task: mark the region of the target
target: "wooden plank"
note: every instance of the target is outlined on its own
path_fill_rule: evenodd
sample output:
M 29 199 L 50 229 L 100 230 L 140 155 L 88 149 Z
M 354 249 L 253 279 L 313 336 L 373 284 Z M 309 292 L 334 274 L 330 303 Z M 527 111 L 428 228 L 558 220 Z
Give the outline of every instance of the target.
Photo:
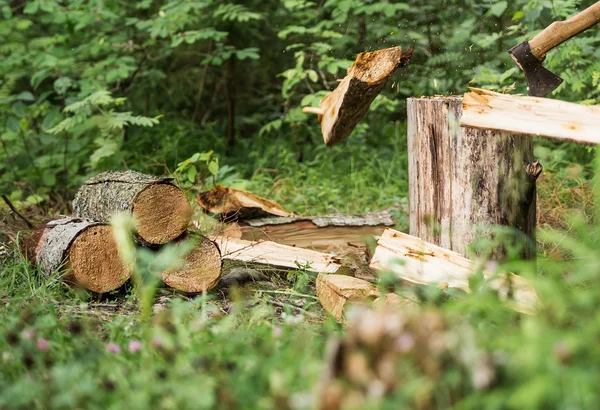
M 454 252 L 426 242 L 413 236 L 388 228 L 381 237 L 370 265 L 371 269 L 389 271 L 394 273 L 404 280 L 419 284 L 436 284 L 470 291 L 468 281 L 473 274 L 476 267 L 474 262 Z M 490 286 L 498 291 L 500 296 L 506 298 L 511 288 L 514 296 L 514 310 L 525 313 L 533 313 L 537 298 L 535 291 L 526 279 L 512 274 L 503 277 L 495 277 L 490 279 Z M 494 275 L 490 270 L 484 270 L 484 278 L 488 279 Z
M 219 247 L 224 260 L 231 260 L 252 263 L 264 264 L 280 268 L 291 269 L 298 269 L 299 266 L 306 267 L 306 270 L 319 273 L 335 273 L 341 266 L 340 260 L 336 256 L 311 250 L 293 247 L 268 241 L 259 242 L 249 241 L 232 237 L 225 237 L 222 236 L 213 238 Z
M 372 237 L 378 238 L 386 229 L 386 225 L 353 227 L 351 226 L 336 226 L 318 227 L 309 221 L 304 221 L 281 225 L 264 226 L 259 228 L 255 228 L 250 226 L 243 226 L 239 227 L 242 239 L 251 240 L 269 240 L 280 244 L 325 252 L 337 251 L 336 252 L 352 249 L 362 249 L 366 248 L 366 242 L 365 238 Z
M 282 244 L 324 252 L 339 251 L 345 251 L 358 248 L 362 249 L 366 247 L 366 237 L 379 237 L 387 227 L 395 225 L 390 211 L 380 211 L 362 215 L 340 215 L 280 217 L 272 217 L 240 221 L 238 228 L 242 239 L 251 240 L 267 240 Z
M 517 133 L 590 144 L 600 143 L 600 106 L 586 106 L 557 100 L 535 97 L 509 95 L 476 88 L 470 88 L 471 92 L 465 93 L 463 101 L 463 114 L 460 122 L 461 126 Z

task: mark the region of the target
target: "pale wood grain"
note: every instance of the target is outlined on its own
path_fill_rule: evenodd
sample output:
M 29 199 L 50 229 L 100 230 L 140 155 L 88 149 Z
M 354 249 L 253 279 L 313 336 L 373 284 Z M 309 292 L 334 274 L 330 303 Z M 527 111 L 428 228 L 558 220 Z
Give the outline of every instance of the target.
M 535 97 L 502 94 L 487 90 L 471 88 L 471 92 L 465 93 L 463 101 L 463 113 L 460 125 L 484 129 L 488 129 L 578 142 L 590 144 L 600 143 L 600 106 L 586 106 L 573 103 L 550 99 Z

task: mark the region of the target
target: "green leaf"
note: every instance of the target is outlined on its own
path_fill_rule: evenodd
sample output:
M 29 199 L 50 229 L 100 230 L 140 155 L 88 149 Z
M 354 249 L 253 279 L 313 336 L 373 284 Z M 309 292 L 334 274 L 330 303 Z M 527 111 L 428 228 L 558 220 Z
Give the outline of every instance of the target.
M 34 88 L 34 89 L 38 87 L 45 79 L 51 75 L 52 71 L 51 69 L 42 69 L 44 70 L 37 71 L 31 78 L 30 83 Z
M 258 48 L 252 47 L 253 48 L 248 48 L 241 50 L 236 51 L 236 57 L 241 60 L 250 59 L 256 60 L 260 59 L 260 56 L 258 52 L 259 50 Z
M 20 129 L 20 123 L 18 119 L 10 115 L 7 119 L 7 129 L 14 133 L 18 133 Z
M 73 85 L 73 81 L 71 78 L 67 77 L 60 77 L 54 81 L 54 88 L 57 93 L 61 95 L 66 93 L 71 86 Z
M 54 125 L 60 113 L 58 107 L 53 107 L 46 115 L 44 118 L 42 125 L 42 129 L 47 130 L 51 129 Z
M 19 101 L 14 104 L 13 103 L 12 110 L 14 114 L 21 118 L 25 117 L 25 110 L 26 106 L 21 102 Z
M 30 92 L 29 91 L 25 91 L 20 93 L 16 96 L 16 99 L 23 101 L 34 101 L 35 99 L 34 95 Z
M 53 173 L 49 172 L 45 172 L 42 176 L 43 183 L 47 186 L 45 187 L 53 187 L 56 183 L 56 177 Z
M 187 175 L 189 182 L 193 183 L 196 181 L 197 169 L 193 166 L 192 166 L 188 168 Z
M 105 158 L 110 157 L 117 153 L 120 147 L 118 143 L 114 141 L 104 141 L 98 138 L 95 142 L 103 144 L 93 152 L 90 158 L 90 162 L 93 168 L 96 168 L 102 159 Z
M 38 1 L 31 1 L 31 2 L 27 4 L 23 10 L 24 14 L 33 14 L 37 12 L 39 8 L 39 4 Z
M 307 72 L 309 79 L 313 82 L 318 82 L 318 74 L 313 70 L 308 70 Z
M 210 162 L 209 161 L 208 168 L 209 172 L 214 176 L 216 176 L 217 175 L 219 170 L 218 159 L 215 159 Z
M 520 19 L 525 16 L 525 13 L 523 11 L 519 11 L 515 13 L 512 18 L 513 21 Z
M 508 3 L 505 1 L 501 1 L 499 2 L 494 4 L 489 10 L 490 14 L 497 17 L 501 17 L 504 13 L 508 7 Z
M 332 62 L 327 65 L 327 70 L 330 74 L 334 75 L 338 73 L 339 68 L 338 64 L 336 62 Z

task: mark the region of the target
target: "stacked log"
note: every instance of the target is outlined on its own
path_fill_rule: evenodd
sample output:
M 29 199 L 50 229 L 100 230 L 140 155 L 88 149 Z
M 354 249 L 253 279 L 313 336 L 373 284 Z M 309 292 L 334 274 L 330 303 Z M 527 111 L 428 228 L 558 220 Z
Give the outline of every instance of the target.
M 49 276 L 63 267 L 66 273 L 64 280 L 75 285 L 99 293 L 104 293 L 117 289 L 129 279 L 133 266 L 127 266 L 120 257 L 111 226 L 102 223 L 71 217 L 65 217 L 49 221 L 36 228 L 31 235 L 23 244 L 23 253 L 30 262 L 38 266 L 43 273 Z
M 158 178 L 133 171 L 118 172 L 114 171 L 109 171 L 100 174 L 84 183 L 77 193 L 73 202 L 74 216 L 99 222 L 109 223 L 112 216 L 117 212 L 128 211 L 134 217 L 138 239 L 144 244 L 159 245 L 167 243 L 181 236 L 186 230 L 191 219 L 192 210 L 189 202 L 184 193 L 172 183 L 172 178 Z
M 187 293 L 201 293 L 210 290 L 216 286 L 221 276 L 222 270 L 222 263 L 220 250 L 216 243 L 209 239 L 200 235 L 187 233 L 175 242 L 175 246 L 182 246 L 182 244 L 189 240 L 193 241 L 194 245 L 192 249 L 183 258 L 181 265 L 167 270 L 162 273 L 162 281 L 168 286 L 174 289 Z
M 186 254 L 180 264 L 161 273 L 162 282 L 174 289 L 188 293 L 200 293 L 215 287 L 221 274 L 221 259 L 220 250 L 214 242 L 201 236 L 188 234 L 187 228 L 191 218 L 191 206 L 184 193 L 167 178 L 158 178 L 133 171 L 120 172 L 110 171 L 100 174 L 84 183 L 78 191 L 73 202 L 74 217 L 64 217 L 46 222 L 34 230 L 23 245 L 22 251 L 29 262 L 39 267 L 44 274 L 49 275 L 60 270 L 64 271 L 63 279 L 70 284 L 98 293 L 110 292 L 122 286 L 131 276 L 133 267 L 125 264 L 119 253 L 119 247 L 113 235 L 113 228 L 108 224 L 114 214 L 125 211 L 131 214 L 135 222 L 135 234 L 137 242 L 143 246 L 151 246 L 155 249 L 170 242 L 179 247 L 190 238 L 196 242 L 192 250 Z

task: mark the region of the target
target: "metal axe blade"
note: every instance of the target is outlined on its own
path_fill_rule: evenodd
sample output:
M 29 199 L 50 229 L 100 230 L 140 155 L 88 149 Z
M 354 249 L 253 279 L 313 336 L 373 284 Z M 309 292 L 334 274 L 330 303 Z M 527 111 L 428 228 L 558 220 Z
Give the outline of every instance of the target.
M 528 84 L 529 95 L 533 96 L 542 97 L 548 94 L 557 88 L 564 80 L 542 66 L 543 59 L 541 61 L 531 52 L 530 43 L 526 41 L 510 49 L 509 53 L 515 62 L 521 69 L 524 73 Z

